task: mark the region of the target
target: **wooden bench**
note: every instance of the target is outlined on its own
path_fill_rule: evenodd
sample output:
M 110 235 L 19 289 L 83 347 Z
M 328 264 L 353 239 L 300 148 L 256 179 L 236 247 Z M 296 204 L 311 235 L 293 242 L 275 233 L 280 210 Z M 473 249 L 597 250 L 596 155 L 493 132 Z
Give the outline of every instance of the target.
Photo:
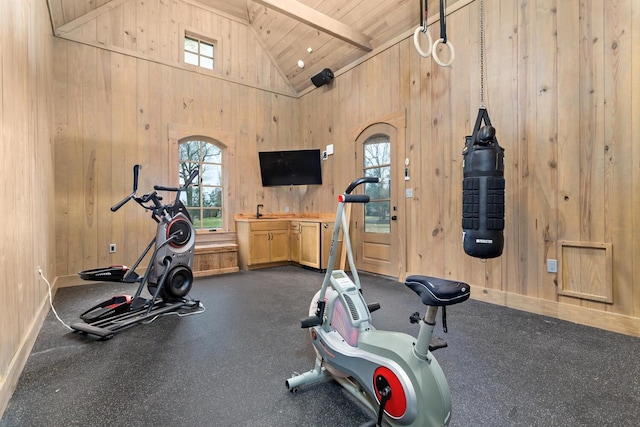
M 220 243 L 206 243 L 208 244 L 196 245 L 194 256 L 193 273 L 194 277 L 200 277 L 223 274 L 232 273 L 239 271 L 237 258 L 238 244 Z
M 193 273 L 194 277 L 201 277 L 239 272 L 238 261 L 238 246 L 235 232 L 217 232 L 219 233 L 203 234 L 197 236 L 194 254 Z

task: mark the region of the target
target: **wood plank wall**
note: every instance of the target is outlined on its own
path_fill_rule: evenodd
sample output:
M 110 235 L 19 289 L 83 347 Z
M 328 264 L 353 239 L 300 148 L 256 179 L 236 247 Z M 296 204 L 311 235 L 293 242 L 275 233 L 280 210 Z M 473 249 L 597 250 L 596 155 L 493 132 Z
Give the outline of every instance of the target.
M 307 93 L 298 99 L 258 88 L 253 82 L 239 83 L 182 69 L 177 65 L 147 57 L 154 36 L 118 44 L 114 35 L 103 50 L 94 42 L 103 27 L 88 23 L 74 30 L 90 41 L 84 43 L 56 40 L 56 55 L 65 59 L 57 74 L 56 121 L 61 130 L 56 141 L 56 189 L 58 276 L 73 275 L 77 270 L 116 261 L 127 262 L 145 245 L 133 236 L 150 231 L 142 215 L 135 225 L 118 223 L 107 207 L 128 191 L 131 164 L 143 163 L 143 186 L 169 176 L 166 127 L 169 123 L 215 129 L 236 134 L 236 169 L 243 172 L 234 181 L 236 212 L 253 212 L 256 203 L 263 203 L 269 212 L 283 211 L 286 206 L 304 213 L 333 212 L 335 193 L 354 177 L 354 132 L 386 115 L 406 114 L 406 151 L 412 179 L 393 188 L 397 191 L 414 190 L 399 216 L 405 222 L 406 272 L 440 275 L 466 280 L 476 288 L 475 298 L 640 336 L 640 293 L 632 287 L 640 272 L 632 260 L 638 257 L 640 223 L 633 213 L 640 205 L 640 159 L 637 125 L 639 87 L 634 80 L 640 61 L 640 5 L 632 0 L 581 0 L 574 2 L 555 0 L 486 0 L 486 103 L 506 154 L 507 206 L 504 256 L 486 262 L 464 255 L 461 242 L 461 151 L 465 135 L 470 134 L 480 103 L 479 0 L 456 8 L 447 18 L 448 35 L 456 49 L 456 60 L 451 68 L 442 68 L 416 54 L 410 35 L 357 66 L 337 73 L 333 83 Z M 611 244 L 613 304 L 558 295 L 559 276 L 546 272 L 546 258 L 559 259 L 559 242 L 567 240 L 592 245 Z M 260 187 L 255 150 L 286 148 L 322 148 L 332 142 L 337 153 L 324 163 L 322 188 L 264 189 Z M 124 13 L 123 28 L 138 28 L 154 14 L 146 10 Z M 115 235 L 125 248 L 115 257 L 107 255 L 108 240 Z M 195 26 L 191 13 L 175 15 Z M 439 34 L 437 21 L 430 30 Z M 238 48 L 238 54 L 255 51 Z
M 46 2 L 40 1 L 4 0 L 0 9 L 0 174 L 2 180 L 0 199 L 4 202 L 1 215 L 0 265 L 0 413 L 1 417 L 32 347 L 44 317 L 48 311 L 46 286 L 37 273 L 37 267 L 41 267 L 45 277 L 52 281 L 55 277 L 54 255 L 53 140 L 53 79 L 52 32 Z
M 56 28 L 56 34 L 60 37 L 138 57 L 152 62 L 175 66 L 196 72 L 287 95 L 295 93 L 279 68 L 247 22 L 215 10 L 193 0 L 166 1 L 152 0 L 141 2 L 133 0 L 120 0 L 107 3 L 94 9 L 86 15 L 70 14 L 79 17 Z M 182 48 L 185 31 L 216 42 L 214 71 L 210 71 L 194 66 L 183 64 Z M 55 18 L 63 21 L 61 17 Z
M 410 162 L 411 180 L 394 187 L 396 191 L 414 190 L 400 215 L 406 222 L 406 273 L 432 274 L 464 280 L 473 285 L 475 298 L 640 336 L 640 291 L 633 285 L 640 277 L 637 260 L 640 255 L 640 221 L 635 213 L 640 204 L 640 138 L 638 128 L 640 87 L 637 82 L 640 59 L 640 3 L 629 0 L 584 0 L 567 2 L 558 0 L 485 0 L 486 38 L 486 104 L 502 146 L 506 148 L 506 222 L 504 254 L 499 258 L 485 261 L 465 256 L 461 240 L 461 210 L 462 150 L 465 135 L 470 134 L 480 103 L 479 0 L 455 11 L 447 19 L 447 33 L 457 52 L 452 68 L 439 68 L 432 59 L 420 59 L 409 37 L 353 69 L 338 74 L 332 85 L 310 92 L 300 100 L 302 138 L 307 145 L 322 147 L 333 142 L 336 153 L 324 165 L 330 187 L 337 191 L 354 177 L 354 131 L 393 112 L 407 113 L 406 152 Z M 610 243 L 613 251 L 612 280 L 613 304 L 557 295 L 560 277 L 546 272 L 546 259 L 560 259 L 559 242 L 566 240 L 598 245 Z M 301 197 L 301 206 L 330 206 L 333 198 L 329 191 Z M 588 290 L 591 276 L 584 274 L 580 285 Z M 590 268 L 586 259 L 572 269 Z M 429 31 L 439 35 L 438 22 Z M 396 167 L 404 167 L 402 159 L 396 159 Z
M 183 130 L 194 129 L 194 134 L 200 134 L 202 129 L 233 135 L 234 169 L 240 171 L 232 179 L 226 205 L 234 207 L 235 211 L 224 212 L 232 219 L 234 212 L 255 212 L 256 203 L 265 204 L 264 212 L 283 212 L 287 206 L 294 210 L 299 206 L 298 190 L 261 188 L 257 152 L 263 150 L 297 148 L 297 99 L 226 81 L 202 74 L 66 40 L 55 39 L 55 52 L 59 62 L 56 68 L 56 157 L 55 183 L 56 199 L 56 264 L 58 277 L 76 277 L 79 270 L 115 264 L 132 265 L 154 234 L 154 223 L 143 210 L 132 204 L 113 214 L 109 207 L 131 192 L 132 168 L 134 164 L 142 164 L 139 192 L 149 191 L 154 184 L 169 184 L 171 174 L 169 128 L 178 126 Z M 108 252 L 109 243 L 116 243 L 118 250 L 114 255 Z
M 411 180 L 393 188 L 399 192 L 411 187 L 414 196 L 404 200 L 406 272 L 442 275 L 471 282 L 475 298 L 639 336 L 640 293 L 634 285 L 640 278 L 640 216 L 640 120 L 640 4 L 632 0 L 486 0 L 487 35 L 487 105 L 502 145 L 506 148 L 507 220 L 505 252 L 501 258 L 484 262 L 463 255 L 460 236 L 461 147 L 479 107 L 479 1 L 456 10 L 448 18 L 448 34 L 458 55 L 452 67 L 443 69 L 418 56 L 409 37 L 336 77 L 333 83 L 296 99 L 285 95 L 288 89 L 276 80 L 248 76 L 271 76 L 274 70 L 266 52 L 254 70 L 247 65 L 246 78 L 209 75 L 182 69 L 171 61 L 149 57 L 150 45 L 161 52 L 174 42 L 175 27 L 170 34 L 150 29 L 139 41 L 124 37 L 124 28 L 138 28 L 137 20 L 167 19 L 167 11 L 122 9 L 122 20 L 88 24 L 77 36 L 85 42 L 56 39 L 52 46 L 46 2 L 7 1 L 0 10 L 0 73 L 2 89 L 0 102 L 2 199 L 9 202 L 4 212 L 0 256 L 0 413 L 4 410 L 46 311 L 46 290 L 35 269 L 40 265 L 46 278 L 74 275 L 78 270 L 112 262 L 130 262 L 142 248 L 152 227 L 145 215 L 127 210 L 127 222 L 110 213 L 109 206 L 129 191 L 132 164 L 143 163 L 142 189 L 169 178 L 167 131 L 169 124 L 213 129 L 235 134 L 237 175 L 233 195 L 236 212 L 252 212 L 256 203 L 264 203 L 267 212 L 281 212 L 286 207 L 308 213 L 333 212 L 335 195 L 353 176 L 354 131 L 384 116 L 404 111 L 407 119 L 405 150 L 411 161 Z M 558 258 L 560 240 L 612 245 L 613 304 L 557 295 L 558 277 L 545 271 L 545 258 Z M 264 189 L 259 186 L 256 151 L 263 149 L 316 148 L 333 142 L 336 154 L 323 164 L 325 184 L 320 188 Z M 226 22 L 239 52 L 261 52 L 259 42 L 245 49 L 235 37 L 250 45 L 251 34 L 240 35 L 240 25 Z M 108 256 L 107 244 L 117 238 L 118 257 Z M 175 16 L 197 27 L 192 14 L 182 11 Z M 102 45 L 108 32 L 111 45 Z

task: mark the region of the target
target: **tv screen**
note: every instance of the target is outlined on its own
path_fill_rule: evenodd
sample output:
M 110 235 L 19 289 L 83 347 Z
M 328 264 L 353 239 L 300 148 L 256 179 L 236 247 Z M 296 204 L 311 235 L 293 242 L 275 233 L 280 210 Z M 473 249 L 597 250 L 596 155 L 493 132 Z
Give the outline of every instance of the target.
M 259 157 L 262 183 L 263 187 L 276 186 L 305 185 L 317 185 L 322 184 L 321 165 L 321 155 L 319 149 L 309 149 L 305 150 L 274 151 L 264 152 L 259 152 Z

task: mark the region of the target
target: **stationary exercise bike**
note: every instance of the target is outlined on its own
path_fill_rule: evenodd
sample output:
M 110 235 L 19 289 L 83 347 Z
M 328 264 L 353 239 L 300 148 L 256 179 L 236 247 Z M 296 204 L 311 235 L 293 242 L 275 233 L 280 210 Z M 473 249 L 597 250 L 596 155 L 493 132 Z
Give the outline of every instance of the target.
M 141 196 L 137 195 L 140 166 L 136 164 L 133 169 L 133 192 L 110 208 L 114 213 L 132 199 L 146 210 L 151 211 L 151 218 L 157 223 L 156 234 L 131 268 L 123 265 L 119 265 L 82 271 L 79 274 L 82 279 L 94 281 L 109 281 L 139 284 L 134 296 L 118 295 L 91 308 L 80 315 L 82 321 L 70 325 L 74 330 L 98 336 L 105 339 L 111 338 L 117 332 L 160 315 L 175 312 L 182 314 L 201 308 L 200 302 L 186 298 L 193 284 L 192 270 L 195 242 L 195 231 L 189 213 L 180 199 L 181 192 L 185 191 L 198 174 L 198 170 L 193 171 L 182 187 L 167 187 L 156 185 L 152 191 Z M 155 245 L 149 264 L 143 276 L 138 275 L 135 270 Z M 156 191 L 176 192 L 174 203 L 162 205 L 162 197 Z M 150 299 L 142 296 L 145 285 L 151 295 Z
M 425 317 L 415 313 L 409 319 L 420 327 L 417 339 L 408 334 L 376 330 L 371 323 L 371 312 L 380 308 L 380 304 L 367 304 L 363 297 L 350 243 L 347 220 L 343 214 L 345 203 L 367 203 L 370 196 L 350 194 L 358 185 L 379 182 L 379 177 L 364 177 L 353 181 L 339 198 L 327 270 L 320 291 L 313 297 L 309 311 L 310 317 L 301 320 L 301 327 L 309 329 L 316 356 L 315 367 L 310 371 L 292 376 L 285 382 L 289 391 L 297 391 L 300 386 L 311 384 L 331 377 L 377 415 L 377 420 L 365 425 L 381 427 L 383 420 L 391 426 L 412 426 L 419 427 L 448 425 L 451 414 L 451 401 L 449 388 L 444 374 L 432 352 L 447 345 L 442 339 L 432 339 L 438 308 L 462 302 L 470 297 L 470 287 L 465 283 L 432 277 L 416 275 L 407 277 L 405 285 L 418 294 L 427 308 Z M 353 280 L 343 271 L 333 269 L 340 228 L 343 232 L 343 239 Z

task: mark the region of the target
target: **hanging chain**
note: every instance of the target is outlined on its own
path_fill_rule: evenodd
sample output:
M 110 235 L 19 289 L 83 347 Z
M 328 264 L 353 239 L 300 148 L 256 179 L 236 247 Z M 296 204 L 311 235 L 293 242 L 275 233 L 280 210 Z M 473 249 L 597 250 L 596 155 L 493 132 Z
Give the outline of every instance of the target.
M 484 0 L 480 0 L 480 81 L 480 107 L 485 109 L 485 28 L 484 5 Z

